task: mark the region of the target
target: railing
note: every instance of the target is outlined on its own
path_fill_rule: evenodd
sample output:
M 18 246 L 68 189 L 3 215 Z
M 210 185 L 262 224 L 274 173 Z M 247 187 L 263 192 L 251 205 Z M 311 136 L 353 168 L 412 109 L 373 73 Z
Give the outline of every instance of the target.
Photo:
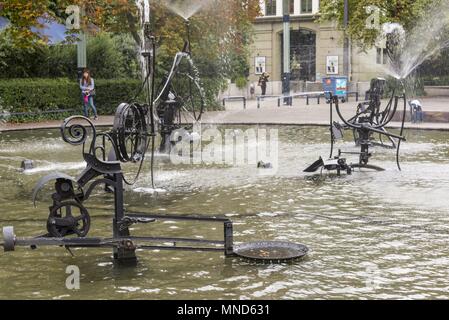
M 242 96 L 227 96 L 229 97 L 224 97 L 222 100 L 223 107 L 225 107 L 225 102 L 227 101 L 238 100 L 242 100 L 243 102 L 243 108 L 246 109 L 246 101 L 247 101 L 246 97 Z
M 318 92 L 307 92 L 292 94 L 288 96 L 280 95 L 263 95 L 256 96 L 257 103 L 257 107 L 259 110 L 261 106 L 261 102 L 267 99 L 277 100 L 277 106 L 280 107 L 282 105 L 281 101 L 285 101 L 285 105 L 293 106 L 293 99 L 298 98 L 304 98 L 306 101 L 306 105 L 310 105 L 310 99 L 316 99 L 317 104 L 321 104 L 321 98 L 324 98 L 324 92 Z M 223 98 L 222 102 L 224 107 L 226 102 L 226 101 L 237 100 L 243 100 L 244 109 L 246 109 L 247 99 L 243 96 L 229 96 Z M 349 96 L 355 96 L 356 101 L 359 101 L 359 92 L 348 92 L 346 97 L 346 101 L 349 101 Z

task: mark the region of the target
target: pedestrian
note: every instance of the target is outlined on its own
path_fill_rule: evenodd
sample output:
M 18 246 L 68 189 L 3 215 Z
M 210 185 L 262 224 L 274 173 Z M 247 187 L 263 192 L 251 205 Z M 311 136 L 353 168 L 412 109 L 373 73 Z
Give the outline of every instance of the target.
M 252 83 L 250 85 L 250 95 L 251 99 L 254 99 L 255 93 L 255 85 L 256 84 Z
M 266 90 L 267 84 L 269 78 L 269 74 L 265 72 L 260 76 L 258 84 L 261 88 L 262 92 L 262 96 L 264 96 L 266 94 Z
M 80 80 L 80 88 L 82 92 L 83 110 L 84 116 L 87 117 L 89 116 L 89 107 L 91 107 L 93 111 L 94 115 L 94 120 L 98 119 L 96 107 L 95 107 L 94 103 L 95 87 L 94 80 L 91 76 L 90 72 L 88 69 L 84 69 L 82 78 Z

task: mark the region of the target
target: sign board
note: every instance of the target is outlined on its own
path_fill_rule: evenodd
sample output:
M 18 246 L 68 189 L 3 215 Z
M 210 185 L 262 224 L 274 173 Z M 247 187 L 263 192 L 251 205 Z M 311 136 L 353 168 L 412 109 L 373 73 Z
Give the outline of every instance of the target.
M 255 73 L 256 75 L 260 75 L 265 72 L 266 72 L 266 57 L 262 56 L 258 56 L 256 57 L 255 58 Z
M 326 63 L 326 73 L 329 75 L 337 75 L 339 72 L 339 57 L 337 56 L 327 56 Z

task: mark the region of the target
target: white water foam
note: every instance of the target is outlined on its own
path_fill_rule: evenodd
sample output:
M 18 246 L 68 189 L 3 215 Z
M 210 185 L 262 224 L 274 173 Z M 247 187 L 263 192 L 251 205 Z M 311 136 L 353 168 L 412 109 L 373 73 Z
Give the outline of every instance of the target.
M 391 23 L 383 25 L 383 33 L 390 41 L 391 58 L 388 65 L 387 73 L 397 79 L 405 79 L 424 62 L 445 48 L 449 47 L 449 38 L 447 35 L 449 12 L 449 1 L 442 1 L 442 3 L 436 3 L 429 7 L 423 16 L 417 20 L 411 30 L 407 32 L 404 30 L 403 26 L 397 23 Z

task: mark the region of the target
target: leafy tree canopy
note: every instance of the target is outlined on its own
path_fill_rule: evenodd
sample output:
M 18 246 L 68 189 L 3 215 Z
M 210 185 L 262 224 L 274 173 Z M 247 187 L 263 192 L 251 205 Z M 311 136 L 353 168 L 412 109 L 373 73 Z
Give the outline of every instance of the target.
M 70 5 L 78 5 L 81 9 L 81 30 L 90 33 L 104 32 L 117 33 L 128 33 L 132 35 L 136 43 L 140 43 L 139 20 L 139 13 L 135 0 L 35 0 L 31 1 L 13 0 L 0 0 L 0 16 L 7 18 L 11 24 L 1 34 L 2 38 L 14 46 L 25 48 L 45 46 L 48 40 L 32 32 L 32 27 L 41 27 L 38 19 L 43 17 L 47 20 L 63 23 L 67 18 L 66 8 Z M 252 38 L 252 21 L 260 14 L 259 0 L 209 0 L 212 4 L 192 17 L 190 21 L 192 47 L 194 48 L 194 58 L 204 65 L 201 71 L 214 75 L 221 74 L 229 78 L 234 78 L 239 76 L 248 69 L 247 62 L 248 48 Z M 161 0 L 150 0 L 152 10 L 151 15 L 152 30 L 158 42 L 158 51 L 160 59 L 160 64 L 167 64 L 171 56 L 182 48 L 183 42 L 186 37 L 185 20 L 164 7 Z M 231 57 L 239 57 L 238 63 L 233 62 Z
M 372 47 L 377 41 L 381 31 L 382 24 L 387 23 L 400 23 L 406 31 L 412 29 L 416 21 L 425 15 L 426 11 L 429 6 L 435 6 L 442 2 L 448 0 L 349 0 L 349 22 L 347 31 L 352 40 L 359 44 L 362 48 L 366 49 Z M 344 0 L 321 0 L 320 5 L 321 21 L 336 21 L 341 29 L 344 29 Z

